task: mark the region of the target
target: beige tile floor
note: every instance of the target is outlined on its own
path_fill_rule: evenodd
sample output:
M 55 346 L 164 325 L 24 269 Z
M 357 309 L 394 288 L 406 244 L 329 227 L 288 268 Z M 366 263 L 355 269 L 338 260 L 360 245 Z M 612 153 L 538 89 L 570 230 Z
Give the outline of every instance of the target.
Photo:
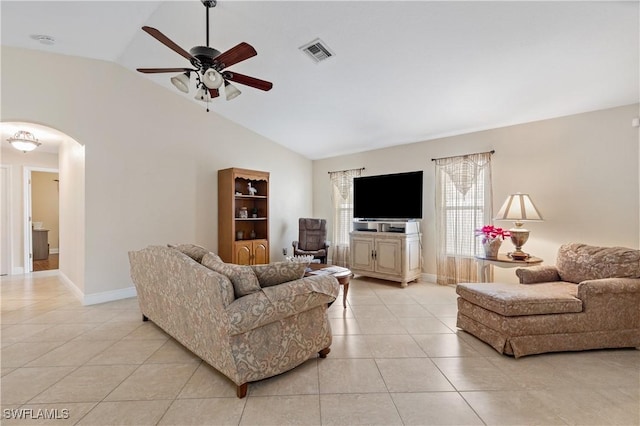
M 2 277 L 1 368 L 2 424 L 160 425 L 320 425 L 575 425 L 640 425 L 640 351 L 632 349 L 550 354 L 515 359 L 497 354 L 493 349 L 455 327 L 455 289 L 427 283 L 415 283 L 404 289 L 393 283 L 369 279 L 354 279 L 350 287 L 348 309 L 336 302 L 329 310 L 334 337 L 330 355 L 325 359 L 311 359 L 294 370 L 250 385 L 246 399 L 236 399 L 234 385 L 149 322 L 142 323 L 136 298 L 83 307 L 52 272 L 40 272 L 26 277 Z M 53 420 L 11 420 L 11 413 L 35 416 L 46 413 L 68 418 Z

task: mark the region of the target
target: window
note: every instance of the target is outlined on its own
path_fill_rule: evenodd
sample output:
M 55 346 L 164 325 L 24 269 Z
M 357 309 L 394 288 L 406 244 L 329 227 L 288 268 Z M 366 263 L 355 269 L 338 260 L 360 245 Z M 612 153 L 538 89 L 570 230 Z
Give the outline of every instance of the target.
M 478 280 L 474 256 L 480 253 L 480 241 L 475 235 L 475 229 L 491 223 L 492 211 L 491 169 L 490 165 L 491 153 L 481 153 L 440 159 L 436 160 L 436 230 L 438 241 L 436 257 L 437 271 L 437 283 L 442 284 L 453 284 L 464 281 L 473 282 Z
M 462 196 L 449 176 L 445 176 L 443 190 L 445 194 L 446 226 L 446 253 L 449 255 L 456 255 L 472 257 L 481 253 L 481 245 L 478 238 L 466 238 L 475 235 L 475 230 L 480 228 L 485 225 L 484 169 L 480 169 L 477 180 L 472 185 L 469 191 L 477 196 Z
M 360 176 L 362 169 L 353 169 L 329 173 L 332 184 L 333 222 L 332 242 L 330 247 L 331 259 L 332 264 L 345 267 L 349 267 L 349 255 L 350 233 L 353 227 L 353 179 Z
M 351 188 L 350 193 L 347 199 L 343 199 L 334 193 L 334 198 L 338 198 L 339 199 L 336 204 L 334 214 L 336 227 L 336 231 L 334 237 L 334 244 L 344 244 L 349 245 L 350 233 L 353 229 L 353 189 Z M 334 192 L 336 191 L 334 186 Z

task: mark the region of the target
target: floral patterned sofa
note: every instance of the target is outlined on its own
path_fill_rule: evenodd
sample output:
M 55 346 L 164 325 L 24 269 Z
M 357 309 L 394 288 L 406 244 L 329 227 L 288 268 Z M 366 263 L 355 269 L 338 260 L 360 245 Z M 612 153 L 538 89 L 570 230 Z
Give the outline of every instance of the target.
M 339 284 L 334 277 L 325 275 L 302 278 L 306 264 L 287 262 L 249 266 L 226 264 L 216 255 L 200 247 L 187 244 L 173 247 L 153 246 L 129 253 L 131 272 L 144 320 L 150 320 L 195 354 L 226 376 L 236 384 L 238 398 L 246 396 L 248 383 L 270 377 L 288 371 L 316 354 L 323 358 L 328 354 L 332 338 L 326 307 L 338 296 Z
M 539 353 L 607 348 L 640 347 L 640 250 L 618 247 L 600 247 L 571 243 L 560 247 L 555 266 L 540 266 L 516 269 L 516 273 L 521 284 L 492 283 L 470 283 L 457 285 L 458 303 L 457 326 L 487 343 L 499 352 L 517 357 Z

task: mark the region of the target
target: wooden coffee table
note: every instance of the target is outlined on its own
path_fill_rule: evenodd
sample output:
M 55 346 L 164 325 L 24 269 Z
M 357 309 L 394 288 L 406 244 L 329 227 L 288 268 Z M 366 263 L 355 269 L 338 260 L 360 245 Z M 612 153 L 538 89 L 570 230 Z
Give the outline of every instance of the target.
M 318 275 L 322 273 L 313 273 L 316 271 L 320 271 L 326 268 L 340 268 L 340 270 L 336 272 L 327 272 L 327 275 L 332 275 L 338 280 L 339 284 L 343 286 L 343 305 L 345 309 L 347 307 L 346 303 L 349 286 L 350 279 L 353 275 L 352 271 L 346 268 L 338 267 L 331 265 L 324 264 L 320 263 L 311 263 L 308 267 L 312 270 L 305 273 L 305 277 L 306 276 Z

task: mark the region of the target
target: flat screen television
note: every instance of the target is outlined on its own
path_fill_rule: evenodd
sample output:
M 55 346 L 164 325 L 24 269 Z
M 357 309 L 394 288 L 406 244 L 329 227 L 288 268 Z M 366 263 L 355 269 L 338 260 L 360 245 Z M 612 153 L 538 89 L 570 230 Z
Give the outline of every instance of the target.
M 382 175 L 360 177 L 354 178 L 354 219 L 376 220 L 396 219 L 401 220 L 422 219 L 423 195 L 423 171 L 410 172 Z

